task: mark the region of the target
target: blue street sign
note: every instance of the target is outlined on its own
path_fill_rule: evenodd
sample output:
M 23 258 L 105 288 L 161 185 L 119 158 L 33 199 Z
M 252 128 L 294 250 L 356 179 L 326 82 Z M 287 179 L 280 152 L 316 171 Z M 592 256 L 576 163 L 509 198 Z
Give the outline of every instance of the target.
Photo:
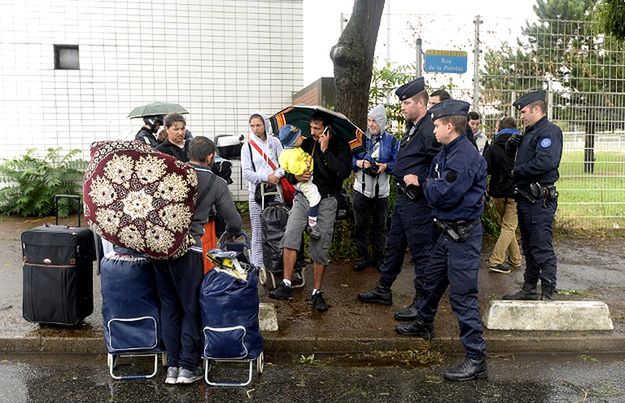
M 425 72 L 456 73 L 465 73 L 467 70 L 467 52 L 463 51 L 437 50 L 427 50 L 425 54 L 425 63 L 424 68 Z

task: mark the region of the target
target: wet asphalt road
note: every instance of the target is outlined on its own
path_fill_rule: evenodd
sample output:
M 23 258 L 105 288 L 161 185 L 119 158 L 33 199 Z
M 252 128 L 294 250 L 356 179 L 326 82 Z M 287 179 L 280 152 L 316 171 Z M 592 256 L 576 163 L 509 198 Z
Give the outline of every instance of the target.
M 0 362 L 0 402 L 221 402 L 230 401 L 279 402 L 335 402 L 406 402 L 410 401 L 449 402 L 625 402 L 625 354 L 612 355 L 539 356 L 535 355 L 490 357 L 490 379 L 458 384 L 443 381 L 439 376 L 442 368 L 459 360 L 458 356 L 445 358 L 438 364 L 423 366 L 395 361 L 395 365 L 368 366 L 366 360 L 355 357 L 326 357 L 309 359 L 287 356 L 269 358 L 263 376 L 255 378 L 248 388 L 212 388 L 201 382 L 188 386 L 167 386 L 163 384 L 164 371 L 160 371 L 155 379 L 146 381 L 115 381 L 109 376 L 104 356 L 83 356 L 77 355 L 55 356 L 3 356 Z M 219 372 L 214 375 L 233 377 L 242 373 Z

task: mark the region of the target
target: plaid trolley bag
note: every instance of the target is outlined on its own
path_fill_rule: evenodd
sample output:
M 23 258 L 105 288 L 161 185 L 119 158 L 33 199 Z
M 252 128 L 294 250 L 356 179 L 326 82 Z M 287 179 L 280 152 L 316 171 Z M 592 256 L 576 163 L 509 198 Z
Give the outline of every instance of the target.
M 113 250 L 100 259 L 100 268 L 102 303 L 102 310 L 105 342 L 108 353 L 107 360 L 111 377 L 118 380 L 123 379 L 146 379 L 154 377 L 158 371 L 158 359 L 162 352 L 159 310 L 159 303 L 153 265 L 149 259 Z M 142 375 L 119 375 L 114 372 L 118 357 L 136 357 L 139 356 L 154 357 L 152 373 Z
M 200 292 L 200 300 L 204 340 L 205 380 L 210 386 L 248 386 L 252 379 L 253 365 L 256 361 L 256 372 L 262 374 L 264 364 L 263 341 L 259 324 L 259 299 L 257 286 L 258 278 L 256 269 L 248 264 L 239 262 L 239 257 L 243 258 L 241 250 L 232 243 L 225 245 L 220 241 L 221 248 L 226 247 L 231 250 L 217 249 L 212 250 L 207 253 L 218 265 L 205 275 Z M 241 383 L 227 382 L 216 382 L 209 380 L 209 374 L 212 363 L 219 362 L 249 362 L 247 381 Z

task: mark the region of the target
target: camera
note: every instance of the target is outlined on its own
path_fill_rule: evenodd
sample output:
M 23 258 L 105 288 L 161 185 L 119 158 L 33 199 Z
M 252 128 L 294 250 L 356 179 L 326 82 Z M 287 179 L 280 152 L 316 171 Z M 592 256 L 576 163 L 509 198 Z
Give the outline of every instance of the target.
M 364 173 L 371 176 L 377 176 L 380 168 L 378 165 L 372 164 L 374 165 L 371 165 L 367 168 L 363 169 Z

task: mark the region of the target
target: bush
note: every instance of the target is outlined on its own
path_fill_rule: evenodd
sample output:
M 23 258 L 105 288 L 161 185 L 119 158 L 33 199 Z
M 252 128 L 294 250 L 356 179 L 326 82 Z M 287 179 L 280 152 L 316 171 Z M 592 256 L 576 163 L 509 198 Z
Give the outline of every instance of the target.
M 77 158 L 81 154 L 81 150 L 72 150 L 64 156 L 60 155 L 61 148 L 49 148 L 45 158 L 39 158 L 36 154 L 36 150 L 30 149 L 20 158 L 6 161 L 0 165 L 0 181 L 4 186 L 0 191 L 0 213 L 7 215 L 19 215 L 25 217 L 43 217 L 54 213 L 54 194 L 69 194 L 76 195 L 81 193 L 83 176 L 87 162 Z M 59 217 L 65 217 L 77 210 L 76 203 L 69 200 L 59 200 Z

